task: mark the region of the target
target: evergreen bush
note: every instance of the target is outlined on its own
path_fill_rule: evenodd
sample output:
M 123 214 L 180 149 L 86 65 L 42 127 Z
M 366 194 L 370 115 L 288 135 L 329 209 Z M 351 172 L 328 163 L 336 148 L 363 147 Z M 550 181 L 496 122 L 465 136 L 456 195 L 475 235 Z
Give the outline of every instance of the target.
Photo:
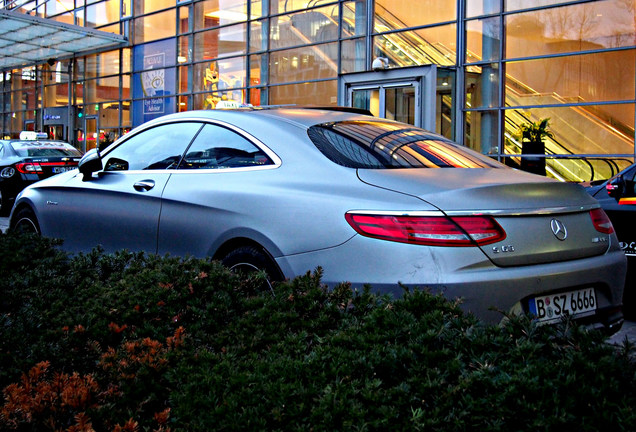
M 30 235 L 0 234 L 0 387 L 4 392 L 0 407 L 0 430 L 135 431 L 240 431 L 437 430 L 441 431 L 636 430 L 636 371 L 633 347 L 626 341 L 620 348 L 606 343 L 604 335 L 566 322 L 553 326 L 538 326 L 526 317 L 510 317 L 502 326 L 485 326 L 451 302 L 422 290 L 406 291 L 399 300 L 373 294 L 369 288 L 357 292 L 344 283 L 330 290 L 322 285 L 320 269 L 276 286 L 275 294 L 254 292 L 262 284 L 264 273 L 242 280 L 214 261 L 189 258 L 160 257 L 123 251 L 110 255 L 98 250 L 70 257 L 58 249 L 59 242 Z

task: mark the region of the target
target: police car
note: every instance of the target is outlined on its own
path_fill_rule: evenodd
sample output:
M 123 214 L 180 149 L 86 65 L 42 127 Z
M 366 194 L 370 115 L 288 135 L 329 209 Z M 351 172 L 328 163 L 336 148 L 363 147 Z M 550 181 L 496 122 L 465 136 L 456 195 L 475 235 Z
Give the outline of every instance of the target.
M 8 215 L 18 193 L 27 186 L 42 179 L 76 168 L 82 154 L 79 150 L 66 142 L 48 139 L 47 134 L 38 132 L 25 131 L 20 133 L 19 139 L 0 140 L 0 215 L 4 216 Z
M 625 315 L 630 318 L 636 318 L 636 164 L 632 164 L 607 181 L 593 183 L 587 188 L 588 192 L 598 200 L 612 222 L 621 245 L 628 259 L 628 271 L 623 300 Z

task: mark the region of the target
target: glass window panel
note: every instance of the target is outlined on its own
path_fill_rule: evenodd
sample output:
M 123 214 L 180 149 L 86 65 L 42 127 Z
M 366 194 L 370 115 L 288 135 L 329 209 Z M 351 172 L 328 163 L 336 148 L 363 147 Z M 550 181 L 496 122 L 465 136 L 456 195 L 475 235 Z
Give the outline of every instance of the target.
M 194 66 L 194 80 L 193 87 L 195 92 L 206 91 L 216 97 L 218 92 L 230 89 L 237 89 L 245 86 L 245 79 L 246 75 L 245 68 L 246 57 L 240 57 L 228 59 L 218 60 L 204 63 L 200 63 Z M 234 96 L 239 99 L 238 94 L 232 94 L 232 100 L 236 100 Z
M 477 108 L 494 108 L 499 106 L 499 98 L 498 94 L 499 80 L 499 70 L 497 62 L 489 65 L 485 65 L 480 67 L 471 67 L 465 72 L 466 98 L 466 109 Z
M 122 33 L 120 29 L 120 23 L 116 23 L 110 25 L 98 27 L 97 29 L 101 31 L 117 34 L 121 34 Z
M 217 29 L 208 30 L 194 35 L 194 55 L 195 61 L 211 59 L 227 56 L 242 54 L 246 53 L 247 46 L 246 23 Z
M 189 6 L 187 6 L 179 8 L 179 24 L 178 28 L 180 34 L 186 33 L 192 31 L 190 30 L 189 11 Z
M 505 11 L 511 11 L 529 8 L 534 8 L 543 6 L 558 5 L 558 4 L 571 2 L 571 0 L 505 0 Z M 481 0 L 479 0 L 472 0 L 477 2 Z M 498 2 L 500 0 L 493 0 Z
M 267 67 L 268 67 L 266 55 L 252 55 L 249 59 L 249 69 L 250 76 L 248 86 L 260 86 L 267 83 L 266 75 Z M 250 103 L 255 104 L 251 100 Z
M 143 45 L 138 45 L 134 47 L 134 71 L 161 68 L 159 67 L 171 66 L 175 65 L 176 55 L 176 38 L 164 40 Z
M 134 0 L 134 4 L 135 16 L 143 15 L 167 8 L 172 7 L 176 5 L 176 0 Z
M 50 0 L 45 2 L 45 17 L 49 17 L 73 10 L 75 6 L 73 0 Z
M 54 21 L 66 24 L 74 25 L 74 13 L 72 10 L 71 12 L 67 12 L 63 14 L 49 18 L 53 21 Z
M 44 89 L 44 104 L 46 107 L 67 106 L 68 104 L 68 84 L 59 84 L 61 85 L 46 86 Z
M 123 73 L 130 72 L 131 70 L 131 54 L 132 52 L 130 48 L 124 48 L 122 51 L 122 57 L 121 72 Z
M 125 74 L 121 76 L 122 97 L 125 99 L 129 99 L 131 97 L 130 86 L 131 78 L 129 74 Z
M 466 59 L 467 62 L 492 61 L 500 60 L 500 21 L 498 17 L 468 21 L 466 25 L 466 42 L 467 46 Z
M 183 95 L 178 97 L 178 112 L 182 112 L 187 111 L 190 109 L 188 105 L 189 105 L 189 101 L 190 97 L 185 95 Z
M 229 129 L 216 125 L 206 124 L 197 135 L 187 151 L 177 169 L 218 169 L 252 167 L 273 164 L 270 158 L 259 148 L 242 136 Z
M 134 22 L 134 41 L 136 44 L 164 38 L 173 37 L 176 33 L 176 9 L 175 9 L 135 19 Z
M 531 60 L 506 63 L 506 105 L 514 106 L 525 105 L 549 105 L 567 103 L 633 100 L 636 93 L 635 82 L 636 50 L 623 50 L 608 52 Z
M 272 49 L 330 41 L 338 39 L 338 8 L 336 4 L 332 6 L 325 7 L 271 19 L 270 24 L 270 36 Z
M 509 154 L 520 153 L 521 149 L 518 128 L 523 124 L 549 119 L 549 130 L 554 134 L 554 138 L 545 140 L 546 154 L 564 155 L 575 154 L 634 154 L 634 103 L 627 104 L 563 107 L 552 107 L 525 109 L 509 109 L 505 111 L 506 127 L 506 143 L 505 152 Z M 632 131 L 626 135 L 622 130 Z
M 588 50 L 634 46 L 636 38 L 636 19 L 634 3 L 621 0 L 609 0 L 598 2 L 591 2 L 506 16 L 506 58 L 513 58 L 563 53 Z
M 240 103 L 245 103 L 244 96 L 244 91 L 234 90 L 236 91 L 224 91 L 194 94 L 193 98 L 194 100 L 194 109 L 215 109 L 218 104 L 223 101 L 232 101 Z
M 79 26 L 84 26 L 85 24 L 85 19 L 84 8 L 79 8 L 74 11 L 75 19 L 75 24 Z
M 407 0 L 375 0 L 375 14 L 374 31 L 380 32 L 445 22 L 449 21 L 453 21 L 457 20 L 456 1 L 422 0 L 417 1 Z
M 350 37 L 367 35 L 367 21 L 366 17 L 368 16 L 367 3 L 363 1 L 355 0 L 357 1 L 347 1 L 343 3 L 342 14 L 342 20 L 341 37 L 345 38 Z
M 89 56 L 86 57 L 86 69 L 85 73 L 87 78 L 108 75 L 119 74 L 119 66 L 120 62 L 119 57 L 119 51 L 117 50 Z
M 195 30 L 227 25 L 247 21 L 247 0 L 206 0 L 195 3 Z
M 188 71 L 190 69 L 187 66 L 178 68 L 179 76 L 179 93 L 187 93 L 191 91 L 191 87 L 189 86 Z
M 190 47 L 190 40 L 191 36 L 189 35 L 187 36 L 179 37 L 178 44 L 178 52 L 177 63 L 186 63 L 192 61 L 192 51 Z
M 122 9 L 121 14 L 122 18 L 124 17 L 128 17 L 132 15 L 132 4 L 131 0 L 122 0 Z
M 306 81 L 319 79 L 336 77 L 338 73 L 337 56 L 338 44 L 336 43 L 304 47 L 287 50 L 274 52 L 270 54 L 269 72 L 270 72 L 270 83 L 278 83 L 298 81 Z
M 270 0 L 270 10 L 272 15 L 281 14 L 308 8 L 309 7 L 314 6 L 317 2 L 309 0 Z M 329 0 L 322 2 L 325 3 L 329 3 Z
M 384 57 L 388 58 L 390 67 L 403 66 L 411 66 L 429 64 L 435 64 L 445 66 L 456 65 L 456 24 L 411 31 L 374 36 L 374 56 Z
M 249 48 L 250 52 L 266 51 L 268 39 L 267 20 L 261 20 L 259 21 L 255 21 L 250 23 L 250 44 Z
M 126 133 L 130 131 L 131 127 L 131 121 L 130 110 L 131 102 L 128 100 L 126 100 L 121 102 L 121 116 L 122 122 L 121 124 L 124 129 L 124 133 Z
M 358 38 L 360 39 L 355 39 L 343 41 L 341 45 L 341 72 L 344 73 L 358 72 L 366 70 L 366 42 L 364 38 Z
M 269 104 L 278 104 L 315 105 L 337 105 L 337 80 L 330 80 L 328 81 L 312 82 L 275 86 L 269 88 Z
M 119 125 L 119 102 L 114 102 L 112 103 L 108 103 L 102 104 L 100 111 L 100 128 L 117 128 Z M 109 134 L 110 131 L 104 133 L 104 142 L 101 143 L 108 145 L 116 139 L 116 133 L 112 135 Z
M 500 0 L 466 0 L 466 16 L 467 18 L 491 14 L 495 14 L 499 13 L 501 9 L 500 4 Z
M 498 153 L 498 138 L 499 134 L 498 117 L 498 112 L 495 110 L 488 110 L 486 111 L 468 111 L 465 113 L 464 140 L 464 145 L 480 153 L 493 155 Z
M 120 0 L 108 0 L 106 1 L 91 5 L 86 7 L 86 27 L 96 27 L 116 22 L 120 20 Z

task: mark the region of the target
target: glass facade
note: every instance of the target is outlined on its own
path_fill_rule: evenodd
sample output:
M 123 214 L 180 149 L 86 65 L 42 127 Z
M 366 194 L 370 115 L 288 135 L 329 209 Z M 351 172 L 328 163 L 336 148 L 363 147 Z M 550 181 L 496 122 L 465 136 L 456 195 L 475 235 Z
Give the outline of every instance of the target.
M 522 126 L 548 119 L 553 138 L 546 139 L 544 156 L 548 175 L 562 180 L 579 181 L 606 178 L 634 161 L 636 86 L 636 3 L 632 0 L 565 1 L 545 0 L 364 0 L 317 1 L 285 0 L 36 0 L 5 3 L 6 7 L 52 20 L 124 35 L 130 42 L 127 47 L 73 59 L 63 59 L 0 73 L 0 136 L 15 137 L 22 130 L 43 130 L 67 140 L 83 150 L 107 144 L 137 125 L 167 113 L 227 106 L 226 101 L 256 105 L 353 105 L 364 94 L 366 107 L 379 106 L 380 87 L 384 112 L 407 122 L 418 123 L 418 109 L 432 119 L 420 123 L 466 146 L 518 168 L 526 154 L 519 132 Z M 388 71 L 419 71 L 424 67 L 432 68 L 437 79 L 412 86 L 390 81 Z M 349 98 L 344 78 L 371 73 L 378 85 L 357 88 Z M 375 69 L 376 58 L 385 62 L 381 69 Z

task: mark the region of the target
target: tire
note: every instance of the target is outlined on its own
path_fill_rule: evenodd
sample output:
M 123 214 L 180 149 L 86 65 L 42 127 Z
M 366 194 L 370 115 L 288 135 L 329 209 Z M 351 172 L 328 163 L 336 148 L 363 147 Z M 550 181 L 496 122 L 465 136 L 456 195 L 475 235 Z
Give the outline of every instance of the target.
M 34 213 L 30 208 L 26 207 L 22 207 L 14 214 L 11 223 L 10 230 L 14 232 L 23 233 L 40 234 L 40 229 L 39 224 L 36 217 Z
M 283 280 L 283 275 L 267 252 L 261 248 L 256 246 L 242 246 L 231 251 L 222 259 L 222 263 L 233 272 L 238 274 L 249 275 L 263 270 L 267 275 L 266 286 L 260 287 L 260 291 L 271 291 L 273 294 L 273 287 L 272 283 Z

